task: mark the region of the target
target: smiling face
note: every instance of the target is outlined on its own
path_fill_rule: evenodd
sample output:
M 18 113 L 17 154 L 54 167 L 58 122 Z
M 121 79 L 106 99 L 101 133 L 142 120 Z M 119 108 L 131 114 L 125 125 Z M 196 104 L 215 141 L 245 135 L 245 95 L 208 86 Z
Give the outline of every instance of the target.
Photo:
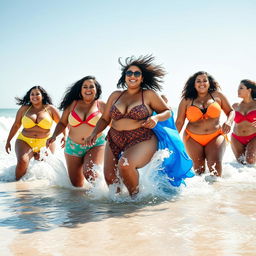
M 210 86 L 209 80 L 207 75 L 205 74 L 200 74 L 202 75 L 198 75 L 195 80 L 195 85 L 194 85 L 197 92 L 200 94 L 208 93 L 208 90 Z
M 88 101 L 90 101 L 94 100 L 96 95 L 97 91 L 95 83 L 93 79 L 89 79 L 84 81 L 82 86 L 81 88 L 81 92 L 82 98 Z
M 140 68 L 136 66 L 130 66 L 127 70 L 126 72 L 125 81 L 129 89 L 130 88 L 136 88 L 140 87 L 140 86 L 143 81 L 142 72 Z
M 251 89 L 249 89 L 242 83 L 241 82 L 238 88 L 238 97 L 242 98 L 246 98 L 250 96 L 251 92 Z
M 38 104 L 42 103 L 43 97 L 41 91 L 38 89 L 32 89 L 30 93 L 30 102 L 33 104 Z

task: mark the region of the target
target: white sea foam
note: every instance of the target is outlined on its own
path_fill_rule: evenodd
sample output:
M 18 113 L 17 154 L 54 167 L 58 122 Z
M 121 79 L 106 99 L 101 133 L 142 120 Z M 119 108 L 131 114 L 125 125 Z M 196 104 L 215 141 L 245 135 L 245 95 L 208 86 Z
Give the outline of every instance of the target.
M 213 195 L 214 187 L 210 185 L 214 183 L 223 184 L 228 184 L 242 188 L 245 183 L 244 189 L 250 189 L 250 187 L 255 187 L 256 181 L 256 170 L 255 166 L 247 166 L 237 163 L 229 145 L 225 153 L 223 168 L 223 174 L 220 179 L 210 175 L 207 171 L 204 175 L 186 179 L 186 186 L 182 185 L 178 188 L 172 187 L 166 178 L 160 177 L 157 172 L 159 169 L 164 158 L 168 156 L 171 152 L 164 150 L 156 152 L 151 162 L 139 170 L 140 180 L 140 192 L 134 201 L 149 197 L 155 197 L 167 199 L 171 199 L 178 194 L 181 196 L 197 196 L 203 194 Z M 31 160 L 29 166 L 28 170 L 20 182 L 37 182 L 39 185 L 52 187 L 51 186 L 71 189 L 75 189 L 71 184 L 67 172 L 63 150 L 60 146 L 60 140 L 57 140 L 57 149 L 54 155 L 49 151 L 44 148 L 41 149 L 41 161 Z M 0 182 L 6 182 L 15 181 L 15 174 L 16 158 L 14 148 L 15 138 L 11 141 L 12 150 L 10 154 L 5 153 L 5 147 L 6 139 L 12 124 L 15 118 L 0 117 L 0 126 L 2 130 L 0 140 Z M 98 178 L 93 185 L 85 181 L 84 189 L 90 198 L 97 200 L 101 198 L 107 198 L 111 200 L 123 202 L 131 200 L 124 185 L 121 185 L 121 190 L 120 194 L 116 194 L 116 187 L 112 186 L 108 188 L 104 179 L 102 166 L 95 166 L 95 170 L 98 174 Z

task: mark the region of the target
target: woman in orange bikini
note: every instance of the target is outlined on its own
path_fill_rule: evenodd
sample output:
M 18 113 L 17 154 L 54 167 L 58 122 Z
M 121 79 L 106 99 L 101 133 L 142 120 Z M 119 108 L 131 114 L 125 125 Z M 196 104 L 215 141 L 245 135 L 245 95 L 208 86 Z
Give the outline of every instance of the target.
M 59 108 L 60 110 L 64 110 L 59 123 L 58 123 L 52 136 L 47 142 L 49 146 L 63 130 L 67 127 L 69 128 L 68 136 L 65 147 L 65 158 L 70 179 L 73 186 L 78 187 L 82 187 L 84 184 L 84 178 L 90 182 L 94 181 L 97 175 L 93 169 L 95 165 L 101 165 L 103 161 L 105 142 L 105 137 L 102 133 L 97 136 L 96 143 L 92 146 L 85 146 L 85 140 L 91 133 L 101 116 L 105 108 L 105 103 L 99 99 L 102 92 L 101 87 L 94 76 L 86 76 L 78 81 L 72 86 L 68 88 L 62 101 Z
M 189 155 L 193 161 L 194 170 L 199 174 L 204 173 L 206 162 L 210 172 L 211 173 L 221 177 L 222 171 L 222 161 L 226 146 L 225 139 L 226 135 L 230 132 L 231 127 L 234 117 L 234 112 L 225 96 L 219 92 L 219 86 L 215 79 L 206 72 L 200 71 L 191 76 L 186 83 L 182 93 L 182 100 L 179 105 L 176 122 L 176 126 L 179 132 L 182 130 L 186 118 L 188 119 L 188 123 L 184 132 L 183 140 Z M 220 122 L 220 117 L 222 109 L 227 117 L 226 121 L 221 127 Z
M 105 179 L 108 185 L 120 183 L 120 177 L 128 190 L 130 195 L 133 196 L 137 194 L 139 190 L 139 175 L 137 169 L 146 165 L 151 159 L 157 148 L 157 139 L 152 130 L 156 125 L 158 121 L 164 121 L 170 117 L 170 112 L 169 108 L 164 101 L 155 91 L 161 89 L 160 83 L 164 74 L 163 68 L 155 65 L 151 62 L 155 59 L 151 56 L 145 56 L 137 59 L 133 58 L 127 58 L 125 64 L 119 62 L 122 67 L 122 72 L 121 76 L 116 87 L 126 89 L 122 91 L 116 91 L 111 94 L 107 102 L 105 111 L 91 135 L 86 141 L 87 145 L 93 145 L 96 141 L 97 136 L 111 123 L 111 127 L 107 136 L 107 142 L 105 152 L 105 156 L 104 169 Z M 158 114 L 152 116 L 153 110 Z
M 23 124 L 23 130 L 19 134 L 16 141 L 15 146 L 15 150 L 17 158 L 17 164 L 15 172 L 16 174 L 16 180 L 18 180 L 25 174 L 29 164 L 30 159 L 33 157 L 38 160 L 40 156 L 39 153 L 41 148 L 46 146 L 46 142 L 49 137 L 51 128 L 53 121 L 57 123 L 59 121 L 60 117 L 59 113 L 56 108 L 52 105 L 52 101 L 50 97 L 44 89 L 40 86 L 34 86 L 28 91 L 22 99 L 16 97 L 17 104 L 21 106 L 17 113 L 16 117 L 8 136 L 5 148 L 8 154 L 11 150 L 11 140 L 15 135 L 21 126 Z M 54 143 L 50 148 L 51 151 L 54 152 L 55 146 Z M 62 142 L 63 144 L 65 141 L 63 137 Z
M 242 102 L 233 104 L 233 108 L 235 109 L 235 120 L 234 118 L 235 123 L 233 131 L 231 138 L 231 143 L 233 152 L 238 162 L 244 164 L 248 163 L 249 164 L 256 164 L 256 82 L 249 80 L 242 80 L 238 88 L 238 97 L 243 98 Z

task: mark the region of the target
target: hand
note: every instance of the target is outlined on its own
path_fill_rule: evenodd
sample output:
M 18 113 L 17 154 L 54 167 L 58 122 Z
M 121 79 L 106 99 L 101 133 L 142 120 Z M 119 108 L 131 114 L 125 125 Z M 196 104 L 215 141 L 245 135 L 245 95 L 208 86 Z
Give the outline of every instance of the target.
M 61 140 L 61 148 L 64 148 L 66 143 L 66 137 L 64 135 Z
M 86 146 L 92 146 L 96 143 L 97 137 L 97 135 L 95 135 L 91 134 L 91 135 L 86 138 L 85 137 L 84 144 Z
M 157 120 L 156 116 L 150 116 L 146 121 L 142 123 L 142 127 L 148 128 L 150 129 L 154 128 L 157 124 L 158 120 Z
M 56 139 L 56 137 L 49 137 L 51 138 L 47 139 L 46 144 L 47 149 Z
M 222 126 L 222 131 L 224 134 L 228 134 L 229 133 L 231 129 L 231 125 L 227 122 L 225 122 Z
M 9 154 L 11 150 L 11 146 L 10 142 L 7 142 L 5 148 L 6 152 Z
M 252 122 L 252 126 L 255 127 L 256 127 L 256 122 L 256 118 L 254 118 L 255 121 Z

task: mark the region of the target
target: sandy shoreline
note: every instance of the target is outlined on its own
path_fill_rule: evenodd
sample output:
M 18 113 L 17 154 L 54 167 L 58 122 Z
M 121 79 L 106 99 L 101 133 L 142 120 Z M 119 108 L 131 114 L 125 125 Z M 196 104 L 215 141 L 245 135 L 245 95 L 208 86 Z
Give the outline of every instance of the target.
M 62 224 L 51 227 L 49 220 L 42 218 L 39 225 L 49 227 L 43 231 L 35 226 L 27 230 L 17 226 L 6 223 L 1 225 L 1 234 L 2 238 L 0 244 L 0 254 L 5 256 L 14 255 L 38 256 L 103 255 L 146 255 L 150 256 L 159 255 L 255 255 L 256 247 L 256 237 L 255 188 L 244 190 L 242 186 L 239 191 L 228 186 L 226 187 L 221 184 L 216 183 L 211 185 L 213 190 L 212 201 L 208 194 L 196 197 L 186 196 L 170 201 L 144 204 L 138 203 L 120 204 L 93 202 L 95 209 L 85 205 L 76 205 L 78 209 L 73 209 L 76 215 L 72 217 L 72 206 L 66 208 L 66 218 Z M 30 211 L 19 212 L 20 221 L 38 214 L 37 218 L 45 213 L 30 205 Z M 19 187 L 15 194 L 16 199 L 34 190 L 33 186 L 24 188 Z M 1 191 L 14 193 L 15 183 L 0 183 Z M 1 206 L 2 221 L 5 216 L 8 220 L 9 209 L 6 213 Z M 47 209 L 48 215 L 54 214 Z M 80 195 L 79 203 L 84 197 Z M 29 207 L 24 204 L 18 207 Z M 49 196 L 55 196 L 59 200 L 58 194 Z M 71 226 L 67 225 L 70 219 Z M 63 192 L 59 191 L 62 197 Z M 70 200 L 74 199 L 69 195 Z M 65 212 L 61 212 L 62 217 Z

